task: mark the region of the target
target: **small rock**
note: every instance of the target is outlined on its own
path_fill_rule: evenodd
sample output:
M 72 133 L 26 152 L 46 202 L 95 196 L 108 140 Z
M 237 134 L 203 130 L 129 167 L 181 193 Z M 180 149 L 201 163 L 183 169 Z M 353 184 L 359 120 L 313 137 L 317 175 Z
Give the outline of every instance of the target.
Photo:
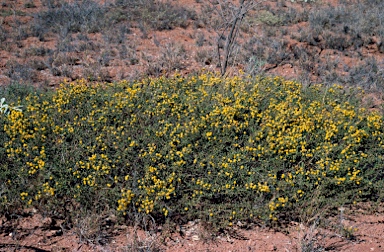
M 198 235 L 194 235 L 191 237 L 193 241 L 197 241 L 200 240 L 200 239 Z
M 51 218 L 47 217 L 48 218 L 44 218 L 42 222 L 43 226 L 47 227 L 51 225 L 52 225 L 53 222 Z

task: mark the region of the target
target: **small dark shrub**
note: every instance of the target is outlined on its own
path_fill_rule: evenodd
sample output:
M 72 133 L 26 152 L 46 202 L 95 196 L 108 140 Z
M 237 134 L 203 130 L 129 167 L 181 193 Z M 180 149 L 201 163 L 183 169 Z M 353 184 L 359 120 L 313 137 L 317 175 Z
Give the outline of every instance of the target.
M 203 46 L 206 40 L 204 34 L 205 33 L 200 32 L 198 33 L 197 34 L 196 41 L 196 45 L 200 47 Z
M 286 42 L 284 42 L 275 40 L 273 41 L 272 41 L 270 49 L 268 55 L 267 62 L 271 64 L 279 64 L 283 62 L 287 62 L 291 57 L 290 53 L 288 51 L 287 53 L 286 46 L 287 48 Z
M 5 75 L 9 77 L 12 81 L 20 81 L 31 82 L 36 77 L 36 73 L 35 72 L 29 65 L 21 64 L 15 61 L 8 61 L 6 65 L 6 69 Z
M 183 7 L 177 5 L 168 1 L 166 2 L 162 2 L 151 0 L 136 1 L 134 0 L 115 0 L 115 5 L 123 9 L 126 14 L 131 21 L 138 21 L 142 22 L 153 29 L 158 30 L 170 30 L 176 27 L 181 27 L 185 28 L 189 25 L 188 20 L 192 19 L 196 19 L 196 13 Z
M 69 33 L 84 32 L 89 33 L 98 32 L 106 25 L 104 17 L 105 13 L 105 9 L 97 3 L 91 0 L 86 0 L 82 1 L 76 1 L 72 3 L 61 3 L 63 4 L 48 3 L 48 10 L 37 13 L 34 17 L 34 23 L 31 28 L 34 36 L 43 36 L 49 32 L 57 33 L 65 31 Z
M 7 32 L 1 25 L 0 28 L 0 45 L 6 40 L 8 35 L 7 36 Z
M 28 64 L 31 68 L 39 71 L 44 70 L 48 68 L 47 63 L 46 65 L 45 61 L 35 59 L 28 61 Z
M 42 46 L 38 47 L 31 47 L 27 48 L 24 52 L 24 56 L 26 57 L 35 56 L 43 56 L 52 55 L 53 51 L 53 50 L 50 49 Z

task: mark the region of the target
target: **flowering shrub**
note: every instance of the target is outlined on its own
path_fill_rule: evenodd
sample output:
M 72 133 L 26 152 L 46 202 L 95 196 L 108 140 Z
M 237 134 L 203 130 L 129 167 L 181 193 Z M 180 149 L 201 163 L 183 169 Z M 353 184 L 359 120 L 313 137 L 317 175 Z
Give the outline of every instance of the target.
M 353 101 L 354 93 L 339 86 L 325 87 L 320 85 L 304 88 L 298 83 L 278 78 L 219 77 L 211 74 L 202 74 L 198 76 L 148 79 L 134 82 L 123 81 L 111 84 L 89 83 L 84 80 L 62 84 L 57 91 L 40 95 L 32 94 L 23 100 L 25 111 L 11 111 L 8 118 L 1 118 L 1 145 L 5 152 L 1 165 L 0 176 L 4 189 L 0 195 L 3 209 L 18 202 L 41 207 L 41 203 L 65 214 L 69 201 L 81 209 L 112 208 L 128 218 L 138 213 L 152 215 L 158 222 L 173 216 L 182 216 L 184 220 L 199 218 L 217 225 L 231 225 L 238 220 L 263 220 L 269 222 L 296 219 L 301 212 L 309 213 L 315 204 L 319 206 L 351 203 L 363 199 L 380 197 L 378 186 L 382 173 L 381 169 L 383 146 L 382 116 L 359 107 Z

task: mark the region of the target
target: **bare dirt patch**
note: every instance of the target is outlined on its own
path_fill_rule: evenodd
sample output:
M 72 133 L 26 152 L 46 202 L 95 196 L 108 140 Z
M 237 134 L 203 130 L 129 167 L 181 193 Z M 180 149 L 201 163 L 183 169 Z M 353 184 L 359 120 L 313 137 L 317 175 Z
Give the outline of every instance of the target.
M 113 231 L 98 244 L 85 239 L 79 236 L 79 229 L 67 229 L 62 226 L 62 221 L 47 217 L 33 211 L 25 212 L 25 216 L 21 216 L 8 222 L 5 218 L 1 218 L 0 251 L 133 251 L 349 251 L 353 252 L 364 251 L 384 251 L 384 216 L 381 209 L 370 211 L 370 206 L 366 204 L 358 207 L 345 208 L 343 213 L 322 222 L 329 223 L 329 229 L 315 222 L 310 225 L 306 225 L 302 223 L 292 223 L 279 231 L 257 225 L 253 225 L 243 229 L 240 223 L 232 228 L 215 235 L 203 227 L 199 220 L 191 221 L 172 230 L 161 226 L 145 230 L 137 226 L 114 225 Z

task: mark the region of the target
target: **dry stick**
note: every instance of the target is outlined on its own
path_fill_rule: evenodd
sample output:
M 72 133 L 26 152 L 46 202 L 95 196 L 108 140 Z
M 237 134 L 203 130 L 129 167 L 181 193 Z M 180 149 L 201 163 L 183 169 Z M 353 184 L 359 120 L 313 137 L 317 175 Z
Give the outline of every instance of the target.
M 231 43 L 229 45 L 229 49 L 228 60 L 226 61 L 229 61 L 229 57 L 231 57 L 234 52 L 235 48 L 235 40 L 239 33 L 239 28 L 245 15 L 245 14 L 248 10 L 244 11 L 246 12 L 241 13 L 241 17 L 239 21 L 239 23 L 236 27 L 234 33 Z
M 250 4 L 245 4 L 246 0 L 241 0 L 239 6 L 237 14 L 233 13 L 234 19 L 230 21 L 226 19 L 226 14 L 222 11 L 223 7 L 220 1 L 219 2 L 220 8 L 216 8 L 217 13 L 219 14 L 225 23 L 225 26 L 222 31 L 219 35 L 217 43 L 218 65 L 220 67 L 221 75 L 224 76 L 227 70 L 229 58 L 233 51 L 235 39 L 238 34 L 239 30 L 239 25 L 242 21 L 245 15 L 251 7 L 255 5 L 255 3 L 251 1 L 252 2 L 246 2 Z M 221 45 L 220 40 L 224 38 L 225 33 L 231 25 L 231 29 L 228 36 L 225 39 L 224 56 L 222 61 L 221 50 L 222 46 Z M 258 3 L 262 2 L 264 0 L 260 0 Z M 212 1 L 210 0 L 211 4 L 213 5 Z
M 226 43 L 224 49 L 224 65 L 222 66 L 221 73 L 223 77 L 225 75 L 228 64 L 229 57 L 232 50 L 231 51 L 231 47 L 234 41 L 234 39 L 236 35 L 235 30 L 236 30 L 238 21 L 243 19 L 245 13 L 242 13 L 242 11 L 244 4 L 245 0 L 241 0 L 239 10 L 237 15 L 236 15 L 234 20 L 232 24 L 231 30 L 227 38 L 226 39 Z

